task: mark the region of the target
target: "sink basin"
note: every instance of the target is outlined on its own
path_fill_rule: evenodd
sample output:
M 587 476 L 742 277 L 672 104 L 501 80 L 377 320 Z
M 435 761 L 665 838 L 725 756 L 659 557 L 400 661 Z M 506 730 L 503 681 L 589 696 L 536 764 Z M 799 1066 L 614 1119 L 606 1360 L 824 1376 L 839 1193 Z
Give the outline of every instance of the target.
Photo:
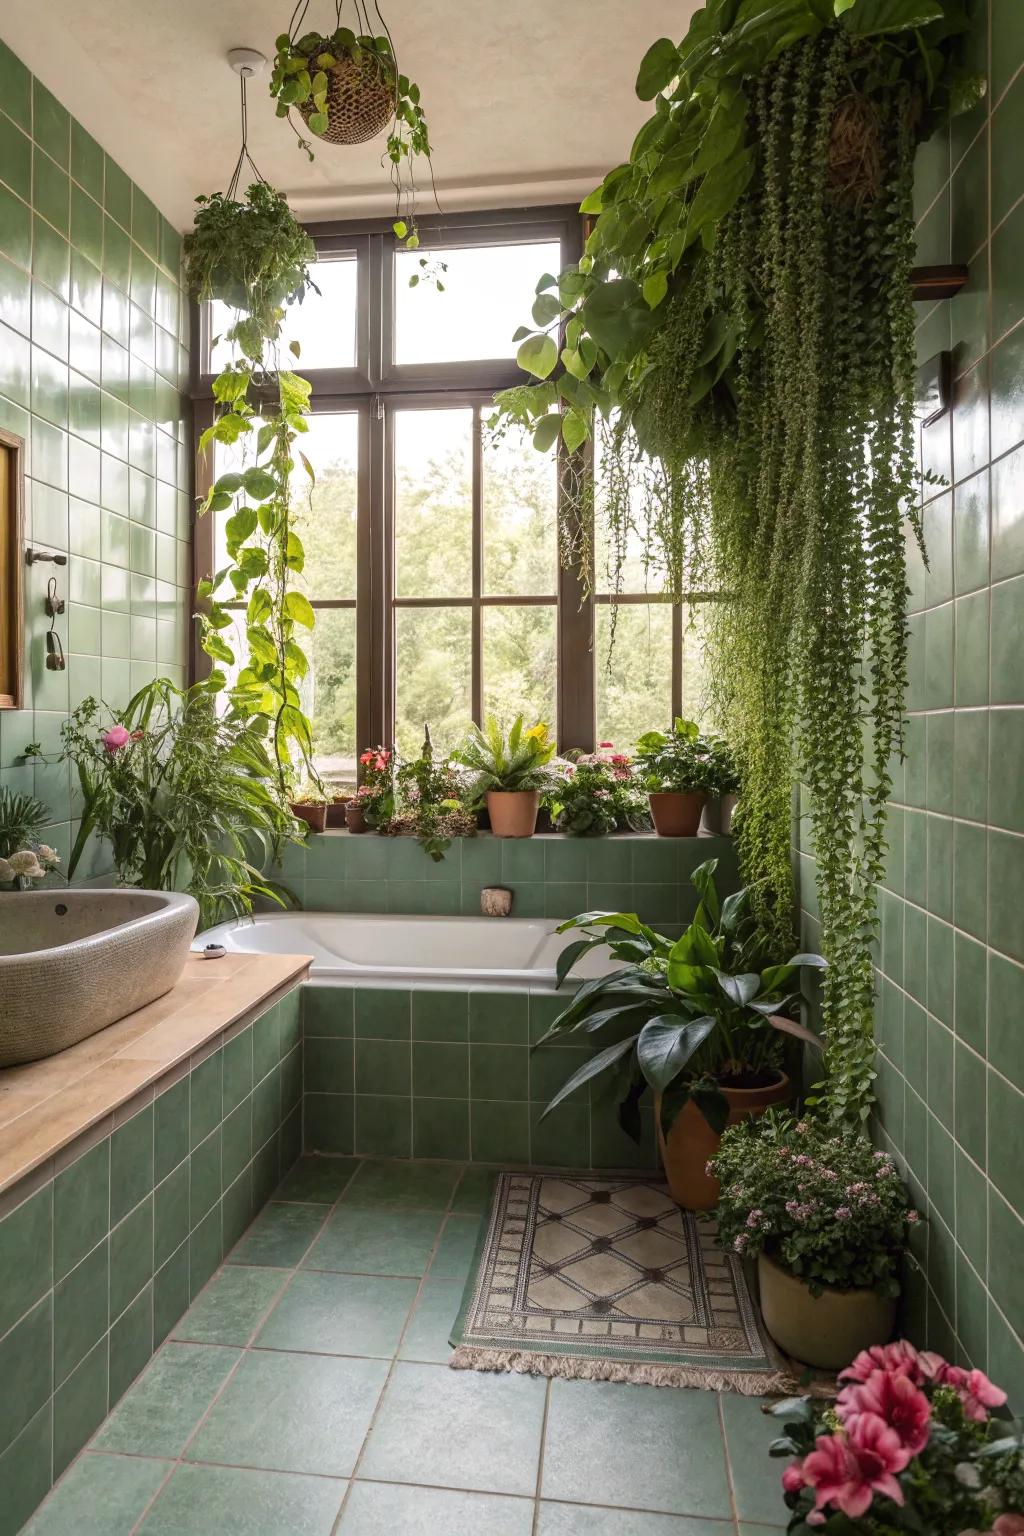
M 55 889 L 0 894 L 0 1068 L 51 1056 L 119 1020 L 169 991 L 181 975 L 198 922 L 198 903 L 186 894 L 133 889 Z

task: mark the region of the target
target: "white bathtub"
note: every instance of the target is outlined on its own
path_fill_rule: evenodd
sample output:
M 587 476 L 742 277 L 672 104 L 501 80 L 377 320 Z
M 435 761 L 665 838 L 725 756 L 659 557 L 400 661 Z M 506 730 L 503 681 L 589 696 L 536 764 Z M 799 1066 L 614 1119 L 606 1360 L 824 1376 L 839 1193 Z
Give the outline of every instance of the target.
M 311 976 L 318 983 L 408 986 L 413 979 L 419 984 L 554 988 L 556 956 L 580 935 L 574 932 L 558 935 L 556 920 L 501 918 L 341 914 L 306 912 L 261 915 L 220 924 L 196 938 L 195 950 L 215 942 L 232 951 L 312 955 Z M 600 975 L 615 967 L 605 950 L 591 951 L 572 973 L 577 979 Z

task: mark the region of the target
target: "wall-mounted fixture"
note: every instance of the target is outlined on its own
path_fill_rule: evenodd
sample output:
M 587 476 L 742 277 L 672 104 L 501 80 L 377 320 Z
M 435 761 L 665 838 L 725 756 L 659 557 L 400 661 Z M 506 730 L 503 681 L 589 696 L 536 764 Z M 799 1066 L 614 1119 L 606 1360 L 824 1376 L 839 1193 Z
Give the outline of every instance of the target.
M 915 408 L 921 427 L 928 427 L 937 420 L 949 409 L 952 402 L 953 374 L 953 354 L 947 350 L 936 354 L 918 368 L 915 399 Z
M 38 562 L 50 562 L 59 566 L 66 566 L 69 558 L 65 554 L 40 550 L 30 546 L 26 548 L 25 560 L 27 564 L 32 565 Z
M 23 706 L 24 592 L 23 571 L 20 557 L 23 535 L 24 438 L 0 428 L 0 709 L 18 709 Z
M 48 582 L 45 603 L 45 609 L 51 620 L 50 628 L 46 635 L 46 666 L 47 670 L 62 671 L 67 667 L 60 636 L 56 630 L 56 618 L 65 612 L 65 600 L 59 596 L 57 579 L 54 575 Z

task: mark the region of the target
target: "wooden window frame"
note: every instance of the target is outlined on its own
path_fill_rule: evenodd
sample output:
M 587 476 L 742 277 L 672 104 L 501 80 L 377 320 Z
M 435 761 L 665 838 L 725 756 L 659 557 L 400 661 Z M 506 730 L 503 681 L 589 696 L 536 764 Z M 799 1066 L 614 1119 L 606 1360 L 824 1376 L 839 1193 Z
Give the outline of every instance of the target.
M 393 362 L 395 333 L 394 266 L 397 245 L 388 219 L 309 224 L 319 256 L 355 259 L 359 271 L 355 367 L 299 369 L 312 385 L 311 410 L 315 413 L 357 412 L 360 419 L 357 488 L 357 591 L 354 599 L 310 595 L 313 608 L 356 608 L 357 668 L 356 726 L 359 746 L 395 739 L 395 615 L 402 608 L 468 607 L 472 613 L 472 714 L 478 720 L 482 710 L 482 612 L 487 606 L 554 606 L 556 611 L 556 732 L 560 751 L 594 748 L 596 737 L 596 668 L 604 663 L 595 653 L 595 604 L 612 601 L 611 595 L 589 592 L 580 566 L 559 566 L 552 595 L 485 595 L 482 581 L 480 412 L 497 391 L 525 381 L 513 359 L 400 365 Z M 458 598 L 400 598 L 394 591 L 393 417 L 397 410 L 421 407 L 474 410 L 473 494 L 473 585 L 471 594 Z M 558 240 L 563 268 L 582 254 L 583 224 L 575 207 L 544 207 L 424 217 L 419 222 L 422 250 Z M 213 419 L 212 372 L 201 369 L 209 348 L 206 313 L 192 305 L 192 389 L 195 441 Z M 212 518 L 193 518 L 193 579 L 213 574 L 214 547 Z M 682 694 L 682 607 L 673 604 L 671 698 L 672 714 L 680 713 Z M 212 456 L 196 457 L 195 494 L 202 499 L 211 484 Z M 201 679 L 211 667 L 194 634 L 189 676 Z M 560 517 L 566 504 L 568 463 L 561 444 L 557 496 Z M 622 593 L 614 600 L 631 604 L 665 601 L 656 593 Z M 578 455 L 574 471 L 589 474 L 589 454 Z

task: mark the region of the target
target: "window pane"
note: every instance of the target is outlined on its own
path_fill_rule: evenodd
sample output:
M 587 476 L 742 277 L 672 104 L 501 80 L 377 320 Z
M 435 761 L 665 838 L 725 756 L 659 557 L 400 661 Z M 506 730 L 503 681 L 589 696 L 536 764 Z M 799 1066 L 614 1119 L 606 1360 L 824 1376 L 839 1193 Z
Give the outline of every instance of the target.
M 356 361 L 357 262 L 354 257 L 318 261 L 311 269 L 311 276 L 320 293 L 308 292 L 302 302 L 289 306 L 279 346 L 283 359 L 296 368 L 355 367 Z M 216 300 L 209 305 L 211 338 L 220 337 L 236 320 L 236 312 Z M 232 347 L 220 340 L 211 348 L 210 367 L 216 373 L 231 359 Z M 286 350 L 293 339 L 300 343 L 300 355 L 297 361 Z
M 665 587 L 665 573 L 661 564 L 649 559 L 647 531 L 657 516 L 658 478 L 652 474 L 649 484 L 642 478 L 640 466 L 630 466 L 628 487 L 617 478 L 609 485 L 609 476 L 615 473 L 615 464 L 606 462 L 600 429 L 594 441 L 595 507 L 594 550 L 595 587 L 598 592 L 617 591 L 627 593 L 661 592 Z M 608 512 L 611 501 L 616 505 L 616 531 L 610 533 Z M 615 579 L 616 570 L 622 573 Z
M 435 746 L 448 751 L 460 742 L 471 722 L 471 614 L 468 608 L 396 609 L 396 742 L 400 752 L 407 757 L 418 756 L 423 739 L 425 723 L 429 723 Z
M 483 690 L 485 711 L 508 721 L 521 713 L 532 723 L 542 720 L 554 730 L 556 703 L 556 607 L 552 606 L 486 607 L 482 612 Z
M 304 545 L 305 569 L 293 582 L 312 599 L 339 599 L 356 597 L 358 473 L 358 417 L 352 412 L 343 414 L 314 414 L 309 417 L 309 430 L 295 445 L 308 457 L 317 478 L 312 486 L 300 460 L 292 474 L 294 528 Z
M 706 637 L 706 606 L 697 606 L 691 611 L 683 607 L 682 655 L 682 715 L 714 730 L 714 722 L 707 693 L 704 670 L 704 649 Z
M 482 453 L 483 547 L 483 591 L 492 595 L 554 595 L 557 585 L 557 472 L 554 451 L 541 455 L 532 445 L 530 437 L 521 430 L 511 429 L 498 441 L 485 432 Z
M 596 605 L 595 642 L 597 740 L 610 741 L 623 750 L 630 750 L 643 731 L 666 728 L 671 716 L 671 684 L 672 676 L 671 633 L 672 611 L 670 605 L 619 605 L 616 610 L 614 644 L 609 658 L 613 611 L 610 604 Z
M 356 614 L 354 609 L 319 609 L 316 614 L 316 624 L 312 634 L 304 636 L 303 647 L 310 662 L 310 671 L 301 688 L 303 706 L 312 721 L 316 760 L 321 772 L 333 778 L 354 779 L 357 749 L 356 732 Z
M 398 596 L 468 596 L 472 590 L 472 410 L 453 409 L 396 411 L 394 418 L 395 589 Z
M 559 242 L 431 250 L 424 258 L 432 263 L 447 262 L 448 271 L 443 277 L 444 293 L 428 282 L 409 287 L 409 277 L 419 274 L 423 251 L 397 251 L 395 260 L 396 364 L 514 358 L 518 345 L 511 340 L 516 329 L 529 321 L 537 280 L 546 270 L 557 275 L 561 263 Z

